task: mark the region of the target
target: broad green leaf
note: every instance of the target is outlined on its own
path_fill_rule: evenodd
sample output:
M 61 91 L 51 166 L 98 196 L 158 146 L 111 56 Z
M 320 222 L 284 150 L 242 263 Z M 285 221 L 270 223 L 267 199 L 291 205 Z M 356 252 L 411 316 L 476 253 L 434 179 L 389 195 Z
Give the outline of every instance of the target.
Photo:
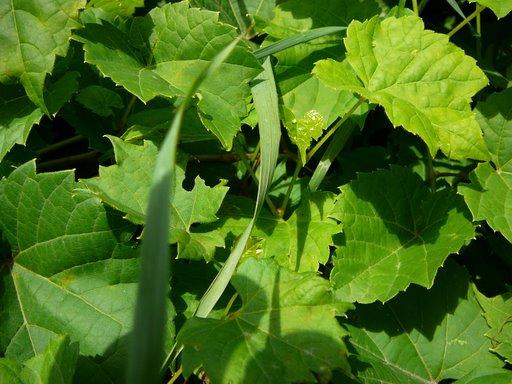
M 425 141 L 434 156 L 440 148 L 448 157 L 456 159 L 487 159 L 488 155 L 479 126 L 469 104 L 473 96 L 487 84 L 487 79 L 482 71 L 477 67 L 474 59 L 465 55 L 463 50 L 450 43 L 447 36 L 424 29 L 423 21 L 416 16 L 407 16 L 399 18 L 391 17 L 381 20 L 376 17 L 362 23 L 355 21 L 349 26 L 344 42 L 347 49 L 347 57 L 345 61 L 323 60 L 316 64 L 314 72 L 319 79 L 332 88 L 354 92 L 383 107 L 394 126 L 402 126 L 407 130 L 419 136 Z
M 143 145 L 128 144 L 113 136 L 109 137 L 113 145 L 117 164 L 107 167 L 100 167 L 100 175 L 96 178 L 82 180 L 83 185 L 96 194 L 106 203 L 126 214 L 127 219 L 137 224 L 143 224 L 145 219 L 150 183 L 158 152 L 157 146 L 146 140 Z M 191 228 L 193 224 L 214 222 L 217 218 L 216 213 L 220 206 L 228 188 L 220 184 L 214 187 L 208 187 L 201 178 L 196 177 L 194 187 L 191 191 L 185 190 L 182 185 L 185 178 L 186 159 L 182 157 L 178 162 L 176 170 L 174 187 L 171 193 L 173 201 L 171 207 L 171 243 L 178 242 L 179 252 L 179 257 L 197 259 L 204 258 L 208 260 L 212 257 L 216 247 L 223 247 L 223 242 L 220 236 L 214 233 L 194 233 Z
M 35 174 L 35 162 L 29 162 L 18 168 L 0 182 L 0 228 L 11 245 L 12 256 L 0 266 L 0 282 L 3 292 L 0 298 L 0 321 L 2 328 L 0 335 L 0 353 L 5 353 L 6 357 L 23 361 L 42 352 L 50 340 L 60 334 L 68 334 L 73 342 L 79 342 L 81 364 L 95 364 L 97 371 L 106 372 L 114 382 L 124 382 L 124 368 L 121 362 L 127 353 L 126 338 L 131 330 L 136 293 L 138 266 L 137 251 L 127 241 L 132 236 L 133 226 L 106 209 L 96 197 L 72 194 L 76 186 L 73 171 L 39 174 Z M 168 332 L 173 333 L 172 324 L 168 325 Z
M 23 363 L 17 361 L 4 358 L 0 358 L 0 382 L 8 384 L 71 384 L 73 381 L 73 377 L 78 356 L 78 344 L 70 344 L 70 340 L 68 336 L 60 336 L 49 342 L 44 351 Z
M 25 144 L 32 126 L 38 123 L 44 114 L 42 110 L 32 103 L 19 86 L 11 85 L 0 85 L 0 160 L 4 157 L 9 150 L 16 144 Z M 78 89 L 77 72 L 70 71 L 54 82 L 50 83 L 44 97 L 50 114 L 54 114 L 61 108 L 63 104 L 69 100 L 74 92 Z
M 512 243 L 512 89 L 508 89 L 502 92 L 491 95 L 487 100 L 477 105 L 477 119 L 484 133 L 484 138 L 491 154 L 492 165 L 488 163 L 481 163 L 470 175 L 471 184 L 467 185 L 461 185 L 459 189 L 470 209 L 475 220 L 486 220 L 493 229 L 502 233 Z
M 81 90 L 76 98 L 78 102 L 88 109 L 101 116 L 109 116 L 114 114 L 113 108 L 122 108 L 124 105 L 120 96 L 115 92 L 104 87 L 95 85 L 91 85 Z
M 262 240 L 255 251 L 257 256 L 263 258 L 275 258 L 280 265 L 296 271 L 318 271 L 319 263 L 324 264 L 328 261 L 330 252 L 329 247 L 333 244 L 332 236 L 341 231 L 341 226 L 334 220 L 329 217 L 333 212 L 335 199 L 335 195 L 327 192 L 318 192 L 302 197 L 302 203 L 287 220 L 280 219 L 274 216 L 267 211 L 262 211 L 255 225 L 252 236 Z M 219 228 L 213 232 L 221 233 L 223 238 L 241 235 L 245 227 L 252 217 L 251 207 L 253 203 L 248 199 L 240 197 L 228 197 L 218 213 L 221 219 Z
M 343 115 L 357 102 L 357 98 L 351 92 L 335 90 L 325 85 L 310 74 L 316 61 L 333 56 L 339 60 L 343 59 L 342 41 L 341 34 L 337 33 L 319 38 L 309 42 L 292 47 L 275 55 L 278 60 L 276 67 L 276 75 L 284 109 L 283 120 L 292 141 L 298 146 L 301 159 L 305 163 L 305 154 L 312 141 L 318 139 L 326 128 L 338 117 Z M 364 20 L 380 12 L 375 1 L 346 0 L 310 1 L 290 0 L 281 3 L 276 7 L 275 16 L 264 30 L 270 35 L 265 44 L 316 28 L 331 26 L 347 27 L 353 19 Z M 366 105 L 357 111 L 356 115 L 364 115 L 367 110 Z
M 497 384 L 510 384 L 512 381 L 512 371 L 505 369 L 490 369 L 486 370 L 480 369 L 477 372 L 468 374 L 455 382 L 458 384 L 490 384 L 488 383 Z
M 311 371 L 324 374 L 335 368 L 346 368 L 345 349 L 342 338 L 346 333 L 338 324 L 335 318 L 336 309 L 330 289 L 329 283 L 312 272 L 299 274 L 277 266 L 274 261 L 248 259 L 238 269 L 232 280 L 233 285 L 242 298 L 242 307 L 221 320 L 194 318 L 187 320 L 179 335 L 179 340 L 184 346 L 182 361 L 185 376 L 189 375 L 201 365 L 213 383 L 274 383 L 311 382 L 315 380 Z
M 101 8 L 103 11 L 117 15 L 128 16 L 132 15 L 137 7 L 144 7 L 144 0 L 91 0 L 87 3 L 87 7 Z
M 36 0 L 30 1 L 19 0 L 1 1 L 0 7 L 0 51 L 4 53 L 0 57 L 0 82 L 4 83 L 16 79 L 20 80 L 30 100 L 45 113 L 50 114 L 43 96 L 44 85 L 46 76 L 52 72 L 56 56 L 64 56 L 67 50 L 72 29 L 81 26 L 76 20 L 79 10 L 85 6 L 85 0 Z
M 335 267 L 331 274 L 331 280 L 335 285 L 338 294 L 344 301 L 368 303 L 378 300 L 387 301 L 412 283 L 416 283 L 429 288 L 432 284 L 437 270 L 451 253 L 456 253 L 463 245 L 474 237 L 474 227 L 467 217 L 469 213 L 460 197 L 448 189 L 432 193 L 420 177 L 407 168 L 394 166 L 390 169 L 367 174 L 359 174 L 358 178 L 341 188 L 341 194 L 336 205 L 334 216 L 342 222 L 345 240 L 343 246 L 338 249 L 334 261 Z
M 468 0 L 473 3 L 476 2 L 481 5 L 490 8 L 496 15 L 499 18 L 505 17 L 509 13 L 512 11 L 512 0 Z
M 509 292 L 505 294 L 496 296 L 492 298 L 488 298 L 476 290 L 476 296 L 484 312 L 484 316 L 488 324 L 491 329 L 485 335 L 490 338 L 492 345 L 492 350 L 505 358 L 508 363 L 512 362 L 512 293 Z
M 88 24 L 85 29 L 79 31 L 77 39 L 84 43 L 85 61 L 97 66 L 102 74 L 109 77 L 145 102 L 159 96 L 173 97 L 184 96 L 192 83 L 212 60 L 218 52 L 236 38 L 236 32 L 234 28 L 218 22 L 218 14 L 189 7 L 186 1 L 153 9 L 146 17 L 136 19 L 137 33 L 127 34 L 109 24 Z M 228 59 L 221 64 L 215 76 L 208 77 L 199 87 L 198 106 L 201 118 L 206 127 L 214 133 L 226 149 L 231 148 L 233 138 L 239 130 L 242 118 L 247 115 L 246 99 L 250 96 L 249 82 L 261 69 L 259 63 L 249 51 L 246 43 L 240 42 Z
M 388 383 L 421 384 L 438 383 L 445 379 L 457 379 L 469 374 L 487 374 L 491 370 L 498 370 L 503 363 L 488 350 L 491 344 L 484 334 L 488 329 L 480 313 L 480 309 L 468 282 L 467 271 L 450 260 L 439 273 L 433 287 L 428 290 L 422 287 L 412 286 L 405 292 L 385 304 L 358 305 L 355 311 L 348 313 L 349 322 L 347 326 L 351 336 L 349 340 L 356 350 L 359 358 L 363 363 L 358 376 L 364 383 Z

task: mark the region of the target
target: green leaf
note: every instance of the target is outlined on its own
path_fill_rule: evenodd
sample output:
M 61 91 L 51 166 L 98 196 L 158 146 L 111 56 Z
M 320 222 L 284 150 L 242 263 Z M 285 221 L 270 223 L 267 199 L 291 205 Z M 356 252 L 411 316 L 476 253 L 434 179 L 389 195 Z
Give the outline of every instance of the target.
M 7 357 L 23 361 L 42 352 L 49 341 L 59 334 L 68 334 L 73 342 L 79 343 L 82 364 L 96 364 L 96 371 L 106 372 L 114 382 L 124 382 L 124 367 L 120 363 L 127 353 L 126 339 L 132 327 L 139 263 L 136 250 L 126 241 L 132 236 L 133 226 L 107 210 L 96 197 L 72 194 L 76 186 L 73 171 L 39 174 L 35 174 L 35 162 L 29 162 L 18 168 L 0 182 L 0 228 L 10 244 L 13 254 L 0 267 L 0 282 L 3 292 L 0 298 L 0 321 L 2 328 L 0 335 L 0 351 Z M 172 337 L 173 329 L 169 323 L 167 337 Z
M 78 355 L 78 344 L 70 344 L 70 340 L 68 336 L 60 336 L 49 342 L 43 352 L 30 359 L 23 363 L 17 361 L 4 358 L 0 359 L 0 382 L 12 384 L 71 384 L 72 382 Z
M 490 383 L 495 384 L 510 384 L 512 381 L 512 371 L 505 369 L 490 369 L 486 370 L 480 369 L 477 372 L 468 374 L 455 382 L 458 384 L 486 384 Z
M 408 287 L 410 283 L 416 283 L 429 288 L 432 284 L 437 270 L 451 253 L 458 252 L 463 245 L 474 237 L 474 227 L 467 217 L 469 213 L 460 197 L 448 189 L 432 193 L 418 175 L 405 168 L 394 166 L 390 169 L 367 174 L 360 174 L 357 179 L 342 187 L 340 196 L 335 209 L 335 217 L 342 222 L 345 236 L 344 245 L 337 250 L 331 277 L 339 296 L 345 301 L 367 303 L 377 300 L 386 301 Z
M 201 365 L 213 383 L 274 383 L 311 382 L 315 380 L 311 372 L 325 373 L 335 368 L 347 368 L 345 357 L 345 348 L 341 338 L 346 335 L 335 319 L 336 310 L 328 282 L 312 273 L 295 273 L 283 268 L 279 268 L 274 262 L 268 260 L 258 261 L 250 258 L 240 266 L 232 279 L 232 283 L 242 298 L 242 307 L 222 320 L 194 318 L 187 320 L 179 335 L 179 340 L 184 346 L 182 361 L 185 376 L 190 374 Z
M 121 0 L 123 1 L 115 0 L 90 0 L 87 5 L 88 8 L 94 7 L 95 8 L 100 8 L 104 11 L 112 14 L 126 16 L 130 16 L 135 12 L 135 8 L 144 7 L 144 0 Z
M 20 80 L 30 100 L 45 113 L 50 114 L 43 96 L 44 86 L 46 75 L 51 73 L 55 62 L 56 55 L 64 56 L 67 50 L 72 29 L 81 26 L 76 20 L 78 16 L 78 11 L 85 6 L 85 0 L 71 0 L 67 1 L 53 0 L 35 0 L 30 2 L 23 0 L 14 0 L 7 2 L 3 1 L 0 7 L 0 51 L 5 53 L 0 56 L 0 82 L 4 83 L 16 79 Z
M 509 13 L 512 11 L 512 0 L 468 0 L 472 3 L 476 2 L 482 6 L 490 8 L 496 15 L 499 18 L 505 17 Z
M 492 350 L 505 358 L 508 363 L 512 362 L 512 293 L 510 292 L 490 298 L 487 297 L 475 290 L 477 298 L 484 312 L 484 316 L 491 330 L 485 334 L 492 341 Z
M 153 9 L 146 17 L 135 19 L 138 27 L 136 36 L 128 35 L 109 24 L 88 24 L 85 29 L 79 31 L 77 39 L 84 42 L 85 60 L 97 66 L 101 73 L 146 102 L 158 96 L 172 97 L 185 95 L 193 82 L 212 60 L 218 52 L 236 38 L 236 32 L 234 28 L 218 22 L 218 14 L 189 7 L 186 1 Z M 200 116 L 206 127 L 214 133 L 226 149 L 231 149 L 233 138 L 239 130 L 242 118 L 247 115 L 246 99 L 251 95 L 248 83 L 261 69 L 259 63 L 249 51 L 246 43 L 240 42 L 226 61 L 221 64 L 215 76 L 208 77 L 199 87 L 198 105 Z
M 354 312 L 349 312 L 349 322 L 347 326 L 351 336 L 350 343 L 355 347 L 359 359 L 365 363 L 357 376 L 365 383 L 398 383 L 419 384 L 438 383 L 445 379 L 457 379 L 469 374 L 486 373 L 490 370 L 498 370 L 502 364 L 498 358 L 489 352 L 490 342 L 484 335 L 488 328 L 481 315 L 479 306 L 469 285 L 466 271 L 451 261 L 439 273 L 433 287 L 429 290 L 413 285 L 405 292 L 385 304 L 359 305 Z
M 481 163 L 470 175 L 471 184 L 467 185 L 460 185 L 459 189 L 471 211 L 475 220 L 486 220 L 493 229 L 502 233 L 512 243 L 512 103 L 512 89 L 508 89 L 502 92 L 491 95 L 487 100 L 477 105 L 477 119 L 484 133 L 484 138 L 491 154 L 492 165 L 488 163 Z
M 122 108 L 124 105 L 121 98 L 117 93 L 102 86 L 91 85 L 81 90 L 76 98 L 78 102 L 88 109 L 101 116 L 109 116 L 114 114 L 112 108 Z
M 345 40 L 347 51 L 347 59 L 342 62 L 331 60 L 323 60 L 316 64 L 314 72 L 325 84 L 335 89 L 346 90 L 359 94 L 374 103 L 382 105 L 394 126 L 402 126 L 407 130 L 419 136 L 425 141 L 433 156 L 440 149 L 449 157 L 457 159 L 473 158 L 485 160 L 488 156 L 479 126 L 469 104 L 473 96 L 487 84 L 487 79 L 482 71 L 477 67 L 474 59 L 465 55 L 463 50 L 450 43 L 447 36 L 424 29 L 423 21 L 416 16 L 406 16 L 399 18 L 390 17 L 382 20 L 376 17 L 362 23 L 355 21 L 349 26 Z
M 292 47 L 275 55 L 278 60 L 276 75 L 284 109 L 283 121 L 291 139 L 298 147 L 301 158 L 304 164 L 306 151 L 310 146 L 311 142 L 319 138 L 323 132 L 338 116 L 342 116 L 357 102 L 357 98 L 347 91 L 335 90 L 325 85 L 310 74 L 315 62 L 328 57 L 343 59 L 342 51 L 339 46 L 343 43 L 340 33 L 318 38 L 310 42 Z M 375 1 L 343 0 L 331 0 L 322 2 L 322 7 L 313 1 L 290 0 L 281 3 L 276 7 L 275 16 L 264 30 L 271 36 L 266 42 L 287 38 L 312 29 L 330 26 L 346 27 L 353 19 L 364 20 L 380 12 Z M 365 105 L 357 111 L 356 115 L 363 115 L 368 111 Z
M 118 210 L 126 214 L 127 219 L 137 224 L 143 224 L 145 219 L 150 185 L 153 171 L 158 153 L 157 147 L 149 141 L 144 141 L 142 146 L 126 143 L 115 137 L 109 136 L 114 148 L 117 164 L 107 167 L 100 167 L 100 177 L 82 180 L 83 185 L 96 194 L 103 201 Z M 194 187 L 190 192 L 181 187 L 185 179 L 186 159 L 182 156 L 177 163 L 174 186 L 168 198 L 172 198 L 171 213 L 171 243 L 178 242 L 179 252 L 178 257 L 197 259 L 211 259 L 216 247 L 223 246 L 222 238 L 214 234 L 204 234 L 192 232 L 191 228 L 193 224 L 202 223 L 209 223 L 217 220 L 216 213 L 220 206 L 228 188 L 220 184 L 214 187 L 208 187 L 201 178 L 196 177 Z
M 39 122 L 43 115 L 43 111 L 30 101 L 19 86 L 11 85 L 0 85 L 0 160 L 4 157 L 9 150 L 16 144 L 25 144 L 32 127 Z M 50 114 L 54 114 L 61 108 L 63 104 L 69 100 L 74 92 L 78 89 L 77 72 L 70 71 L 54 82 L 49 82 L 47 91 L 45 92 L 44 97 Z
M 324 264 L 328 261 L 330 252 L 329 248 L 333 243 L 332 236 L 341 231 L 341 226 L 334 220 L 329 217 L 334 211 L 335 194 L 327 192 L 318 192 L 302 197 L 302 202 L 289 218 L 285 221 L 274 216 L 267 211 L 262 211 L 251 235 L 262 240 L 256 251 L 257 256 L 263 258 L 275 258 L 280 265 L 296 271 L 318 271 L 319 263 Z M 239 236 L 252 217 L 251 213 L 252 201 L 240 197 L 228 197 L 218 213 L 222 218 L 221 225 L 215 232 L 221 233 L 223 238 L 227 238 L 232 235 Z

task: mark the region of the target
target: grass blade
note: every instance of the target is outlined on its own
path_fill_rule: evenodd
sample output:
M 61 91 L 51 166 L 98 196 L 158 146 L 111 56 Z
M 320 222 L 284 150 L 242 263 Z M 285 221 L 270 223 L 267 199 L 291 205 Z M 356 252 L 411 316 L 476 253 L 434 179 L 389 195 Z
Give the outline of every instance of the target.
M 325 177 L 332 163 L 344 147 L 349 138 L 356 128 L 356 124 L 349 122 L 346 126 L 336 132 L 334 136 L 317 166 L 309 182 L 309 189 L 312 191 L 316 191 Z
M 278 41 L 268 46 L 258 49 L 253 52 L 255 56 L 259 59 L 263 59 L 270 55 L 274 54 L 287 49 L 293 46 L 310 41 L 323 36 L 339 32 L 346 30 L 346 27 L 340 27 L 333 26 L 329 27 L 325 27 L 313 29 Z
M 141 266 L 132 342 L 128 364 L 127 383 L 132 384 L 155 384 L 160 382 L 160 368 L 162 364 L 164 355 L 164 340 L 163 336 L 166 319 L 166 299 L 168 292 L 168 283 L 170 275 L 170 259 L 168 242 L 170 223 L 170 207 L 172 196 L 169 198 L 174 175 L 179 134 L 185 112 L 193 96 L 203 81 L 212 74 L 229 55 L 240 41 L 241 37 L 232 42 L 220 52 L 195 80 L 178 109 L 160 150 L 157 158 L 150 190 L 144 235 L 141 250 Z
M 272 179 L 273 173 L 277 162 L 281 132 L 278 108 L 278 96 L 270 61 L 268 57 L 263 64 L 264 71 L 255 79 L 256 83 L 252 88 L 254 104 L 259 118 L 259 126 L 261 154 L 261 174 L 258 189 L 257 201 L 252 219 L 240 238 L 223 266 L 202 298 L 196 311 L 195 315 L 199 317 L 206 317 L 218 301 L 228 284 L 244 251 L 251 232 L 264 202 L 267 191 Z

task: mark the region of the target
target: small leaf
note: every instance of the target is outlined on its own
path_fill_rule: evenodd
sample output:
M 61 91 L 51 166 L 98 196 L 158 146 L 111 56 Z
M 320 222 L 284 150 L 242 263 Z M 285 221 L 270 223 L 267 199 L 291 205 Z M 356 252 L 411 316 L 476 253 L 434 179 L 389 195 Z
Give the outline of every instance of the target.
M 474 237 L 474 228 L 468 217 L 468 213 L 460 196 L 447 189 L 432 193 L 418 175 L 405 168 L 394 166 L 390 169 L 367 174 L 360 174 L 357 179 L 342 187 L 340 196 L 335 209 L 335 217 L 342 222 L 345 239 L 344 245 L 338 249 L 334 261 L 335 267 L 331 274 L 331 280 L 335 285 L 338 295 L 345 301 L 367 303 L 377 300 L 386 301 L 414 282 L 429 288 L 432 284 L 437 270 L 451 253 L 458 252 L 463 245 Z
M 114 114 L 112 108 L 122 108 L 124 105 L 120 96 L 115 92 L 101 86 L 92 85 L 85 88 L 80 91 L 76 98 L 77 101 L 85 107 L 101 116 L 109 116 Z
M 14 79 L 19 78 L 30 100 L 45 113 L 49 113 L 43 94 L 46 75 L 52 72 L 56 56 L 65 56 L 67 50 L 72 29 L 81 26 L 76 20 L 78 16 L 78 11 L 85 6 L 85 0 L 72 0 L 68 1 L 50 0 L 36 0 L 29 2 L 22 0 L 13 0 L 5 3 L 0 9 L 0 49 L 3 53 L 0 58 L 0 82 L 4 83 Z
M 484 316 L 491 330 L 485 334 L 492 341 L 492 350 L 505 358 L 508 363 L 512 362 L 512 293 L 510 292 L 490 298 L 488 298 L 482 294 L 476 291 L 476 296 L 484 312 Z
M 221 320 L 193 318 L 188 320 L 180 332 L 179 340 L 184 346 L 182 361 L 185 376 L 190 374 L 201 365 L 213 383 L 275 383 L 310 382 L 315 379 L 311 372 L 325 373 L 335 368 L 347 368 L 345 357 L 345 348 L 341 338 L 346 334 L 334 318 L 336 310 L 328 282 L 312 273 L 295 273 L 277 266 L 274 262 L 268 260 L 258 261 L 249 258 L 238 269 L 232 279 L 232 283 L 242 298 L 242 307 Z
M 385 304 L 358 305 L 355 311 L 348 313 L 349 322 L 347 326 L 351 335 L 350 342 L 355 348 L 359 358 L 364 363 L 358 376 L 364 383 L 415 383 L 419 384 L 438 383 L 446 379 L 458 379 L 469 374 L 486 374 L 491 370 L 498 371 L 502 364 L 498 358 L 489 352 L 490 342 L 484 335 L 488 328 L 480 313 L 480 309 L 469 284 L 467 271 L 450 260 L 439 273 L 433 287 L 429 290 L 413 285 L 405 292 Z
M 347 48 L 347 59 L 342 62 L 323 60 L 317 63 L 313 72 L 327 85 L 335 89 L 346 90 L 359 94 L 374 103 L 382 105 L 394 126 L 402 126 L 407 130 L 419 136 L 425 141 L 434 156 L 440 148 L 447 156 L 457 159 L 487 159 L 488 155 L 481 132 L 469 104 L 473 96 L 487 84 L 487 79 L 482 71 L 477 67 L 474 59 L 465 55 L 464 51 L 449 42 L 447 36 L 424 29 L 423 21 L 418 16 L 407 16 L 399 18 L 391 17 L 381 20 L 376 17 L 362 23 L 355 21 L 350 24 L 344 41 Z
M 486 220 L 493 229 L 502 233 L 512 243 L 512 102 L 512 89 L 508 89 L 502 92 L 491 95 L 487 100 L 477 105 L 477 119 L 484 133 L 484 138 L 491 154 L 491 159 L 494 167 L 487 163 L 480 163 L 470 175 L 471 184 L 467 185 L 460 185 L 459 189 L 472 213 L 474 220 Z

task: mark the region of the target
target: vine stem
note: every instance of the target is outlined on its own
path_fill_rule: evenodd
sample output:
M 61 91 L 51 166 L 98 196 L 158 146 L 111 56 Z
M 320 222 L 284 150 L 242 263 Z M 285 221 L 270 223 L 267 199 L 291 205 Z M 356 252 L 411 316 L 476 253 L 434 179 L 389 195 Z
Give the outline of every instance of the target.
M 168 384 L 174 384 L 176 381 L 181 375 L 183 370 L 182 366 L 180 366 L 180 368 L 176 371 L 168 382 Z
M 317 142 L 313 148 L 307 153 L 306 160 L 304 164 L 305 166 L 307 163 L 323 145 L 335 132 L 350 116 L 354 113 L 357 108 L 363 104 L 367 100 L 361 96 L 358 101 L 339 121 L 323 136 L 321 140 Z
M 85 137 L 81 135 L 77 135 L 72 137 L 71 137 L 61 141 L 54 143 L 36 151 L 36 154 L 39 156 L 43 155 L 47 153 L 52 152 L 72 144 L 74 144 L 78 142 L 86 140 L 86 137 Z
M 477 5 L 475 11 L 462 21 L 447 34 L 450 38 L 451 37 L 462 28 L 481 13 L 486 7 L 485 6 Z
M 419 10 L 417 0 L 412 0 L 413 10 L 416 15 L 419 15 Z
M 281 219 L 284 215 L 291 195 L 292 190 L 302 166 L 302 164 L 300 160 L 296 161 L 296 166 L 291 180 L 284 199 L 282 204 L 278 211 L 278 214 Z
M 117 124 L 117 129 L 120 130 L 126 125 L 128 118 L 132 110 L 137 98 L 135 95 L 131 95 L 131 97 L 123 114 L 123 115 L 119 121 L 118 126 Z

